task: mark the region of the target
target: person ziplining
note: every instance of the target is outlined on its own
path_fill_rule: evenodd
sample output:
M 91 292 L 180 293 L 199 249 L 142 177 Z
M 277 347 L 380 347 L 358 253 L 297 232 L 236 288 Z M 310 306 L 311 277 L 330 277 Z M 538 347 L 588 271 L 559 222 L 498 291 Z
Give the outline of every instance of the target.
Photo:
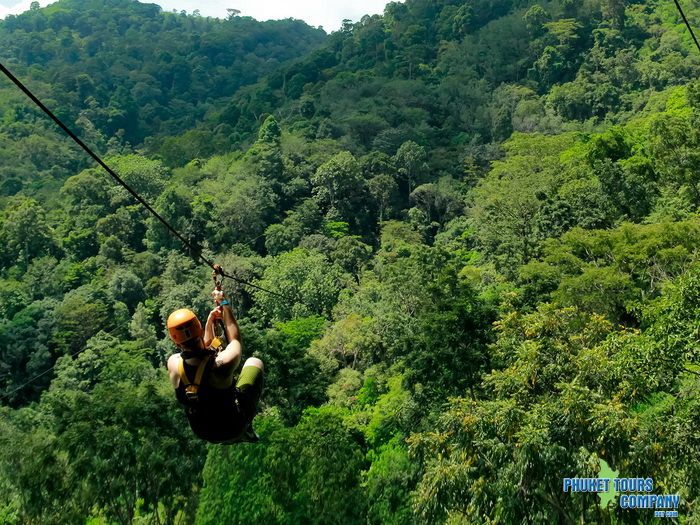
M 190 309 L 179 309 L 168 315 L 167 326 L 170 337 L 181 351 L 168 358 L 167 367 L 178 400 L 184 407 L 191 429 L 199 438 L 213 443 L 226 444 L 242 442 L 257 442 L 258 438 L 253 429 L 252 424 L 262 392 L 264 368 L 261 359 L 251 357 L 246 360 L 235 385 L 233 380 L 242 356 L 242 347 L 238 323 L 217 279 L 217 273 L 221 267 L 215 266 L 214 278 L 217 286 L 212 293 L 216 306 L 209 314 L 204 329 L 196 315 Z M 217 325 L 223 325 L 220 336 L 215 333 Z
M 300 300 L 229 274 L 204 256 L 200 248 L 181 234 L 71 130 L 13 74 L 0 61 L 0 71 L 24 93 L 79 146 L 91 157 L 120 185 L 126 190 L 174 236 L 180 240 L 192 258 L 201 261 L 214 270 L 215 289 L 213 295 L 217 306 L 209 315 L 204 330 L 195 313 L 187 309 L 176 310 L 168 317 L 167 326 L 171 338 L 181 351 L 168 358 L 167 367 L 178 401 L 184 406 L 190 426 L 197 436 L 213 443 L 257 442 L 259 438 L 253 430 L 252 423 L 262 391 L 264 370 L 262 361 L 254 356 L 246 360 L 235 386 L 233 380 L 242 356 L 242 349 L 237 321 L 221 289 L 221 279 L 225 277 L 247 287 L 253 288 L 292 302 Z M 54 365 L 33 377 L 9 393 L 18 391 L 54 369 Z M 223 323 L 222 338 L 214 336 L 214 325 Z M 226 338 L 226 345 L 221 341 Z

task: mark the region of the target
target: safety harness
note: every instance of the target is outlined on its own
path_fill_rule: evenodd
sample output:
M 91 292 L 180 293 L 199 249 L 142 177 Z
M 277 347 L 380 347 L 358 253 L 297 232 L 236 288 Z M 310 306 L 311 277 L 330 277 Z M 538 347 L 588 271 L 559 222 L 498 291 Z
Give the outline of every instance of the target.
M 187 376 L 184 364 L 184 359 L 179 360 L 179 371 L 180 379 L 185 387 L 185 395 L 189 401 L 198 401 L 198 394 L 202 379 L 207 365 L 211 357 L 212 356 L 208 355 L 203 358 L 197 368 L 194 379 L 192 382 Z
M 180 379 L 185 387 L 185 392 L 186 396 L 189 401 L 198 401 L 198 394 L 202 379 L 208 363 L 210 359 L 223 349 L 224 345 L 224 341 L 217 337 L 215 337 L 210 345 L 209 350 L 213 352 L 204 356 L 196 370 L 194 380 L 191 381 L 187 374 L 184 364 L 184 357 L 179 361 L 178 368 Z

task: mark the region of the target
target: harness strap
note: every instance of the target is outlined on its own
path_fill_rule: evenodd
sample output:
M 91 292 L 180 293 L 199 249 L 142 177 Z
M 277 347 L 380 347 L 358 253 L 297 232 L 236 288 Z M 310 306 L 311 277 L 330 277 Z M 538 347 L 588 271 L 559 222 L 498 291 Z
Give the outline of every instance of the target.
M 207 355 L 200 363 L 196 372 L 194 385 L 199 386 L 201 383 L 202 377 L 207 364 L 211 356 Z
M 202 380 L 205 369 L 211 356 L 207 354 L 201 361 L 196 371 L 195 375 L 194 382 L 190 382 L 184 366 L 184 359 L 181 359 L 178 365 L 178 368 L 180 379 L 185 386 L 185 392 L 187 397 L 192 400 L 196 400 L 198 397 L 198 390 Z
M 189 386 L 190 385 L 190 381 L 187 377 L 186 372 L 184 366 L 184 359 L 181 358 L 178 364 L 178 369 L 179 375 L 181 380 L 185 386 Z

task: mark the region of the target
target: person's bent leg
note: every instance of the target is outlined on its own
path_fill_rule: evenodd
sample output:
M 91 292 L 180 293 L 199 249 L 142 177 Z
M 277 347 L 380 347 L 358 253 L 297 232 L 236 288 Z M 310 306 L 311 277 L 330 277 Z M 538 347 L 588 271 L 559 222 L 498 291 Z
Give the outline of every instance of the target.
M 260 359 L 252 357 L 245 361 L 236 385 L 239 407 L 248 421 L 252 421 L 256 413 L 258 403 L 263 390 L 263 383 L 264 367 L 263 363 Z
M 254 366 L 258 368 L 262 371 L 264 372 L 264 365 L 261 359 L 255 357 L 251 357 L 246 360 L 243 366 L 245 367 L 250 366 Z

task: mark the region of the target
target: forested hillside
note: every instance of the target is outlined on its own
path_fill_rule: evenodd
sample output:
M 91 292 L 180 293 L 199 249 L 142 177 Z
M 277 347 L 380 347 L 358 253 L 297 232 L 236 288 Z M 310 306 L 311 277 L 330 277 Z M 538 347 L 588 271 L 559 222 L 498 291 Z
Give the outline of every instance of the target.
M 260 23 L 232 12 L 227 21 L 173 13 L 130 0 L 63 0 L 0 22 L 0 58 L 193 244 L 235 276 L 261 288 L 224 281 L 240 322 L 245 354 L 266 362 L 266 389 L 255 425 L 262 442 L 225 447 L 206 444 L 193 436 L 168 380 L 164 362 L 176 350 L 163 327 L 169 312 L 185 306 L 205 317 L 211 307 L 211 277 L 163 227 L 66 138 L 8 82 L 0 83 L 0 523 L 238 523 L 291 524 L 652 523 L 654 511 L 602 505 L 596 493 L 562 493 L 563 477 L 597 477 L 603 461 L 622 477 L 653 477 L 655 494 L 680 494 L 679 523 L 700 521 L 700 354 L 697 340 L 700 323 L 700 57 L 672 1 L 407 0 L 329 35 L 293 20 Z M 700 4 L 682 2 L 693 26 L 700 27 Z
M 94 148 L 118 152 L 149 143 L 161 146 L 164 139 L 191 130 L 197 122 L 233 118 L 222 101 L 236 93 L 238 89 L 274 72 L 283 64 L 318 47 L 326 34 L 299 21 L 290 20 L 259 23 L 250 18 L 233 16 L 226 20 L 162 12 L 159 6 L 126 0 L 65 0 L 44 9 L 35 8 L 19 16 L 10 16 L 0 23 L 0 47 L 6 64 L 30 83 L 37 94 L 62 118 L 68 121 Z M 34 184 L 34 191 L 63 179 L 88 165 L 83 153 L 68 145 L 34 109 L 13 86 L 3 85 L 0 94 L 4 124 L 14 124 L 4 131 L 2 141 L 3 195 L 12 194 L 22 187 Z M 238 139 L 231 127 L 216 122 L 203 133 L 191 132 L 188 136 L 191 156 L 208 156 L 227 149 Z M 180 154 L 166 149 L 164 156 Z

